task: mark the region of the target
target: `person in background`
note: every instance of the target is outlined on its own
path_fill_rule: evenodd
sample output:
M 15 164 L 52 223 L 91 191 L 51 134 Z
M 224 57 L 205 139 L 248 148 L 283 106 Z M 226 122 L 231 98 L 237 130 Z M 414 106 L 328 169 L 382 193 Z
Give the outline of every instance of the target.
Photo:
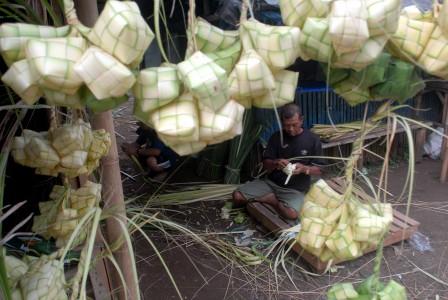
M 128 155 L 137 157 L 142 166 L 148 168 L 148 175 L 151 177 L 157 177 L 157 179 L 165 178 L 168 173 L 176 164 L 178 156 L 174 151 L 167 146 L 159 139 L 155 130 L 149 127 L 142 122 L 138 122 L 139 127 L 136 132 L 138 136 L 135 142 L 131 143 L 123 143 L 121 147 L 124 152 Z
M 266 179 L 259 179 L 246 183 L 241 186 L 233 193 L 232 202 L 237 205 L 244 205 L 251 201 L 256 201 L 266 203 L 272 205 L 282 217 L 294 220 L 298 218 L 299 214 L 304 202 L 304 196 L 311 184 L 311 175 L 321 175 L 321 170 L 318 165 L 320 162 L 316 156 L 322 156 L 322 149 L 320 138 L 308 130 L 303 128 L 303 118 L 299 107 L 294 104 L 286 104 L 281 111 L 281 117 L 283 136 L 283 145 L 282 142 L 280 131 L 273 134 L 270 139 L 263 156 L 263 165 L 268 174 Z M 290 163 L 294 164 L 294 168 L 290 180 L 286 183 L 288 175 L 282 170 Z

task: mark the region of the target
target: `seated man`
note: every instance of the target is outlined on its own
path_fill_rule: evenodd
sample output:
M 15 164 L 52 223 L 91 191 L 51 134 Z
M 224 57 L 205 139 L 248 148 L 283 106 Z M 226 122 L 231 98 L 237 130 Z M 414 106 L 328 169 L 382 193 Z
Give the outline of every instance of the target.
M 280 132 L 277 132 L 272 135 L 269 141 L 263 157 L 263 164 L 268 173 L 267 179 L 257 179 L 240 186 L 233 194 L 233 203 L 238 205 L 246 204 L 250 201 L 256 201 L 270 204 L 276 209 L 281 216 L 293 220 L 297 219 L 304 202 L 304 195 L 310 187 L 311 180 L 310 175 L 321 175 L 321 169 L 315 165 L 319 160 L 310 156 L 322 156 L 322 149 L 319 137 L 306 129 L 302 128 L 303 120 L 299 107 L 294 104 L 286 104 L 281 111 L 281 117 L 283 133 L 283 146 L 282 144 Z M 290 163 L 296 164 L 292 176 L 287 184 L 285 183 L 288 176 L 282 170 Z
M 155 130 L 147 126 L 143 122 L 138 122 L 139 127 L 136 132 L 138 136 L 137 140 L 133 143 L 126 143 L 122 144 L 122 150 L 130 156 L 134 155 L 138 158 L 141 164 L 149 169 L 148 175 L 152 177 L 158 175 L 158 177 L 165 176 L 169 170 L 174 167 L 178 157 L 174 151 L 168 147 L 159 139 Z

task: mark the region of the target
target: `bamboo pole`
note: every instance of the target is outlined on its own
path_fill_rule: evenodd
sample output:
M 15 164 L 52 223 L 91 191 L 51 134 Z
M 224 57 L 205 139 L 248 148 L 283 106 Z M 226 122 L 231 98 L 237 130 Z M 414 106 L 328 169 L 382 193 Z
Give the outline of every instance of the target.
M 105 208 L 110 208 L 115 210 L 117 217 L 126 222 L 125 217 L 126 215 L 121 177 L 120 172 L 119 159 L 114 126 L 113 119 L 111 111 L 99 113 L 94 115 L 91 121 L 92 129 L 104 129 L 110 134 L 111 140 L 111 147 L 109 152 L 101 161 L 101 172 L 102 194 Z M 127 291 L 121 286 L 121 281 L 118 273 L 110 268 L 112 272 L 111 277 L 114 290 L 119 290 L 117 299 L 125 299 L 125 293 L 127 292 L 128 299 L 139 299 L 137 294 L 138 288 L 138 282 L 135 282 L 132 273 L 130 254 L 127 244 L 123 243 L 123 245 L 114 252 L 114 256 L 120 268 L 125 280 L 127 287 Z M 92 27 L 98 17 L 98 12 L 97 1 L 85 0 L 74 0 L 78 18 L 86 26 Z M 106 221 L 105 232 L 108 243 L 112 244 L 116 241 L 121 240 L 123 233 L 122 228 L 117 220 L 109 217 Z

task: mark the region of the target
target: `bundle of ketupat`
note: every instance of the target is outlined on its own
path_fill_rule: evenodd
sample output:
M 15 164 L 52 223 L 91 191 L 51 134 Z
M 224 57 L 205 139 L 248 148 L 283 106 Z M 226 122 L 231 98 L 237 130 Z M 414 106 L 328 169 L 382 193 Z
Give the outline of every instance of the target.
M 409 63 L 393 58 L 387 53 L 383 52 L 374 63 L 365 68 L 360 71 L 341 69 L 330 69 L 330 82 L 335 92 L 345 99 L 351 105 L 356 105 L 367 101 L 376 100 L 392 99 L 399 102 L 403 102 L 413 97 L 426 86 L 420 76 L 416 67 Z M 324 73 L 328 71 L 326 66 L 323 66 Z
M 137 67 L 140 63 L 146 50 L 154 36 L 146 22 L 141 15 L 137 5 L 131 1 L 108 1 L 93 28 L 87 28 L 81 25 L 64 26 L 59 28 L 26 24 L 13 24 L 5 23 L 0 26 L 0 53 L 11 68 L 2 76 L 2 81 L 12 88 L 27 104 L 33 105 L 43 94 L 48 104 L 80 109 L 86 105 L 96 112 L 107 110 L 123 102 L 121 97 L 119 102 L 115 98 L 124 96 L 134 83 L 135 79 L 129 68 Z M 86 101 L 85 97 L 92 94 L 78 91 L 85 84 L 95 96 Z M 97 45 L 88 47 L 87 43 Z M 92 101 L 103 102 L 97 104 Z
M 243 47 L 243 53 L 229 76 L 229 81 L 230 97 L 234 99 L 247 108 L 254 106 L 264 108 L 273 108 L 294 101 L 295 91 L 298 80 L 298 74 L 284 69 L 294 63 L 300 54 L 299 40 L 301 31 L 297 28 L 286 26 L 273 26 L 264 24 L 253 19 L 241 21 L 240 31 Z
M 6 270 L 6 274 L 8 278 L 10 289 L 12 293 L 12 299 L 17 300 L 39 299 L 58 300 L 68 299 L 65 289 L 66 282 L 64 272 L 63 263 L 58 260 L 44 255 L 38 258 L 26 256 L 21 260 L 13 256 L 5 255 L 4 258 Z
M 386 204 L 376 204 L 372 205 L 362 204 L 356 199 L 352 199 L 347 203 L 343 201 L 343 196 L 337 193 L 328 186 L 324 180 L 320 180 L 311 187 L 305 198 L 305 203 L 301 215 L 301 229 L 297 237 L 297 242 L 306 250 L 312 254 L 317 256 L 323 261 L 328 261 L 331 259 L 343 259 L 341 260 L 353 259 L 362 255 L 362 251 L 366 248 L 377 244 L 380 239 L 388 230 L 389 226 L 392 222 L 392 209 L 390 205 Z
M 393 280 L 390 280 L 386 286 L 380 282 L 377 283 L 377 287 L 373 287 L 373 278 L 374 277 L 370 276 L 361 283 L 355 288 L 352 283 L 340 283 L 336 284 L 327 292 L 327 296 L 328 300 L 338 300 L 361 299 L 396 300 L 406 300 L 407 298 L 406 291 L 405 287 Z
M 79 221 L 89 210 L 99 205 L 101 198 L 101 185 L 88 181 L 84 186 L 76 190 L 56 185 L 53 188 L 49 197 L 51 201 L 41 202 L 39 204 L 40 215 L 34 217 L 32 230 L 47 239 L 51 237 L 56 238 L 56 247 L 62 247 L 66 245 Z M 77 236 L 74 241 L 75 245 L 82 243 L 85 239 L 87 234 L 85 230 L 88 227 L 83 227 Z
M 381 53 L 390 35 L 394 33 L 398 25 L 398 16 L 400 12 L 400 0 L 338 0 L 334 1 L 314 0 L 285 0 L 280 2 L 280 7 L 284 23 L 292 26 L 296 26 L 302 29 L 300 40 L 301 58 L 306 60 L 311 59 L 330 64 L 334 67 L 347 68 L 360 70 L 373 63 Z
M 48 132 L 36 132 L 29 130 L 24 130 L 22 136 L 15 137 L 12 148 L 12 154 L 16 162 L 26 166 L 36 168 L 36 173 L 51 176 L 57 176 L 59 172 L 71 178 L 84 174 L 90 174 L 94 169 L 98 167 L 100 158 L 107 154 L 111 143 L 109 134 L 104 129 L 92 131 L 89 124 L 79 119 L 73 124 L 66 124 L 61 127 Z
M 195 38 L 196 36 L 198 50 L 205 54 L 214 62 L 225 70 L 227 75 L 231 72 L 241 53 L 241 43 L 238 30 L 223 30 L 211 24 L 205 20 L 199 17 L 197 20 L 195 28 Z M 191 57 L 191 49 L 187 49 L 186 57 Z
M 193 53 L 193 47 L 188 47 L 186 59 L 178 64 L 149 69 L 141 71 L 134 87 L 136 102 L 134 113 L 137 118 L 155 129 L 161 140 L 181 155 L 191 154 L 202 149 L 207 145 L 215 144 L 232 138 L 241 133 L 244 107 L 249 108 L 253 105 L 266 108 L 282 105 L 293 101 L 298 79 L 298 73 L 282 70 L 293 63 L 300 53 L 297 43 L 300 29 L 285 26 L 279 27 L 265 25 L 254 20 L 246 21 L 241 26 L 239 31 L 224 31 L 199 18 L 195 27 L 195 36 L 197 43 L 197 51 Z M 243 53 L 240 57 L 241 44 L 245 44 Z M 271 41 L 267 46 L 266 40 Z
M 402 11 L 399 20 L 399 26 L 397 31 L 391 38 L 388 44 L 388 50 L 395 56 L 412 63 L 417 63 L 429 74 L 440 77 L 444 79 L 448 79 L 448 45 L 448 40 L 447 35 L 443 33 L 446 29 L 445 17 L 446 18 L 447 5 L 445 1 L 438 16 L 433 14 L 431 11 L 425 12 L 421 12 L 417 7 L 408 8 Z

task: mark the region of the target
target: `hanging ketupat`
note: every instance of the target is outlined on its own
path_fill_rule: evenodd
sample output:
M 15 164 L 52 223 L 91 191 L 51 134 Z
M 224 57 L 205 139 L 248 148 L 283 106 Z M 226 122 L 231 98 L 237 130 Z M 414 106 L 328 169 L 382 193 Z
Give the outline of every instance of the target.
M 300 54 L 299 40 L 300 34 L 300 29 L 296 27 L 282 26 L 273 26 L 264 24 L 254 19 L 250 19 L 242 24 L 250 37 L 255 50 L 263 59 L 270 68 L 274 70 L 280 70 L 288 67 L 296 61 Z
M 56 27 L 18 23 L 5 23 L 0 26 L 0 53 L 8 66 L 11 66 L 13 63 L 26 58 L 25 48 L 27 41 L 31 39 L 39 39 L 63 37 L 67 36 L 70 30 L 70 26 Z
M 29 130 L 24 130 L 22 136 L 14 138 L 12 149 L 12 155 L 17 162 L 23 165 L 36 168 L 36 173 L 52 176 L 57 176 L 60 172 L 69 177 L 75 177 L 82 174 L 90 174 L 99 164 L 99 159 L 107 153 L 111 143 L 109 134 L 102 130 L 104 129 L 92 131 L 89 124 L 79 120 L 74 124 L 67 124 L 52 131 L 39 133 Z
M 88 36 L 89 41 L 115 57 L 124 64 L 133 67 L 137 67 L 147 49 L 154 37 L 154 35 L 143 17 L 137 4 L 132 1 L 107 1 L 105 6 Z
M 159 108 L 169 103 L 180 95 L 181 83 L 177 74 L 177 68 L 172 66 L 163 66 L 165 67 L 150 68 L 144 69 L 139 72 L 136 82 L 133 87 L 133 93 L 136 99 L 135 105 L 138 105 L 141 112 L 147 113 Z

